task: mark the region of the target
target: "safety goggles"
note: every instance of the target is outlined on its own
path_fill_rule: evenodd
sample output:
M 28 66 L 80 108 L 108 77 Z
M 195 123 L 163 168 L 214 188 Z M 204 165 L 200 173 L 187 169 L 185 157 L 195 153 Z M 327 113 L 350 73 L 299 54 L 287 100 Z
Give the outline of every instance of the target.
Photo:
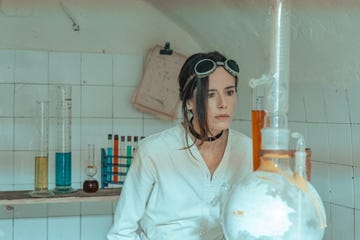
M 197 64 L 194 66 L 194 70 L 195 74 L 198 78 L 203 78 L 208 76 L 215 71 L 215 69 L 219 66 L 223 66 L 225 70 L 233 76 L 236 77 L 239 73 L 239 67 L 235 60 L 229 59 L 228 59 L 223 62 L 220 61 L 216 62 L 214 60 L 208 59 L 203 59 L 196 63 Z

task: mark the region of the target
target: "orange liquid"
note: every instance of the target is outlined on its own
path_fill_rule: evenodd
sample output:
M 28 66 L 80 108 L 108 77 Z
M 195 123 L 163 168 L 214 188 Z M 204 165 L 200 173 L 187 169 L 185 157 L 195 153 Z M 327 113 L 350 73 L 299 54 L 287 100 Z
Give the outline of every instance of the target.
M 260 130 L 262 129 L 264 125 L 264 121 L 265 111 L 263 110 L 253 110 L 252 113 L 252 131 L 253 151 L 253 169 L 254 171 L 258 169 L 260 165 L 260 158 L 261 140 L 261 134 Z

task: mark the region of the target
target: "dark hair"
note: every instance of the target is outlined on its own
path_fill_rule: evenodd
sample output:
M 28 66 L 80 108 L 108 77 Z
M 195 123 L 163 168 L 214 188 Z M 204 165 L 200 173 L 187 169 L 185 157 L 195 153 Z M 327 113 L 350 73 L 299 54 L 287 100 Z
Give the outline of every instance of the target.
M 203 59 L 210 59 L 216 62 L 223 62 L 227 59 L 225 56 L 216 51 L 205 53 L 198 53 L 191 56 L 187 59 L 183 65 L 179 74 L 179 94 L 181 102 L 181 107 L 184 119 L 184 126 L 186 130 L 189 129 L 194 130 L 193 127 L 192 121 L 197 121 L 200 128 L 201 144 L 208 137 L 209 129 L 207 121 L 207 104 L 209 81 L 209 76 L 201 78 L 196 77 L 194 70 L 196 63 Z M 196 108 L 198 115 L 198 119 L 193 119 L 192 112 L 187 109 L 187 101 L 193 98 L 195 89 L 197 89 L 196 100 Z M 235 77 L 235 86 L 237 89 L 237 77 Z

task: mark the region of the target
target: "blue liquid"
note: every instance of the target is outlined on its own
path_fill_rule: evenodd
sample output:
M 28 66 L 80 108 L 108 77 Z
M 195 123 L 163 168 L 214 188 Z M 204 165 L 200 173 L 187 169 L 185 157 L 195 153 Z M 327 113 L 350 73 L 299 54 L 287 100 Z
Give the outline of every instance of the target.
M 112 162 L 112 148 L 110 147 L 107 148 L 108 153 L 106 154 L 108 154 L 107 161 L 107 173 L 106 178 L 109 183 L 111 180 L 112 164 L 111 166 Z
M 71 188 L 71 152 L 67 152 L 65 153 L 56 153 L 56 163 L 55 167 L 56 171 L 56 187 L 59 188 Z
M 132 158 L 131 160 L 132 154 L 132 147 L 133 146 L 129 145 L 127 147 L 127 162 L 126 173 L 127 173 L 131 164 Z

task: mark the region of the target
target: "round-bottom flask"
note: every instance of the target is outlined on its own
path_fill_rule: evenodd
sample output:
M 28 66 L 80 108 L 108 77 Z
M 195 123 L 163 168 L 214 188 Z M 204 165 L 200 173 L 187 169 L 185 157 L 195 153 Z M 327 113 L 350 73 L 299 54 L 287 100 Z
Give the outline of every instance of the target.
M 275 240 L 284 239 L 301 240 L 305 239 L 310 240 L 321 240 L 324 234 L 324 230 L 326 226 L 325 214 L 322 202 L 316 191 L 311 184 L 307 182 L 305 178 L 297 173 L 293 174 L 289 166 L 289 161 L 288 156 L 280 151 L 269 151 L 261 157 L 261 161 L 260 168 L 230 188 L 223 206 L 222 213 L 223 227 L 225 234 L 227 240 Z
M 88 179 L 84 181 L 83 186 L 83 191 L 89 193 L 93 193 L 97 192 L 98 188 L 99 188 L 99 184 L 97 180 L 94 177 L 97 172 L 97 168 L 95 164 L 95 148 L 93 144 L 91 148 L 91 146 L 89 143 L 88 148 L 88 162 L 86 168 L 86 173 L 88 177 Z

